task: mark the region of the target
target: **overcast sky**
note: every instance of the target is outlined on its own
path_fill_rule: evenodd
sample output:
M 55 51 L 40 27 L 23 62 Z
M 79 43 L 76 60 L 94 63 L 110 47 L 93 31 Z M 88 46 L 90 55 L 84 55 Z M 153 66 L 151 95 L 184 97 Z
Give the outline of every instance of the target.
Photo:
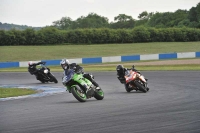
M 107 17 L 111 23 L 114 19 L 114 18 L 120 14 L 125 14 L 131 16 L 136 20 L 140 13 L 144 11 L 151 12 L 169 12 L 167 11 L 173 12 L 179 9 L 184 9 L 188 10 L 192 7 L 196 7 L 200 0 L 0 0 L 0 22 L 5 23 L 11 23 L 21 25 L 26 25 L 36 27 L 40 27 L 44 26 L 51 25 L 53 21 L 59 20 L 63 17 L 70 17 L 73 21 L 82 16 L 86 16 L 90 13 L 96 13 L 101 16 Z

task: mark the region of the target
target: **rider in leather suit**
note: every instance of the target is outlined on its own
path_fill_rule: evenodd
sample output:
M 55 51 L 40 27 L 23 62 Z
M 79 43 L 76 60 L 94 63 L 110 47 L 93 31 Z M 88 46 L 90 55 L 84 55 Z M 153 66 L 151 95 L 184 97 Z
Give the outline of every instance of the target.
M 125 68 L 124 69 L 123 65 L 119 65 L 116 67 L 117 73 L 117 74 L 119 77 L 118 78 L 120 81 L 122 83 L 126 86 L 127 85 L 125 81 L 125 77 L 123 76 L 125 76 L 125 72 L 128 70 L 131 70 L 136 72 L 140 74 L 141 74 L 139 70 L 138 72 L 137 68 L 136 70 L 134 64 L 131 69 Z M 149 79 L 145 78 L 146 81 Z M 146 89 L 149 90 L 149 88 Z
M 136 69 L 135 68 L 134 64 L 131 69 L 126 68 L 125 69 L 123 65 L 119 65 L 116 67 L 117 73 L 117 74 L 120 78 L 121 80 L 119 81 L 125 82 L 125 77 L 124 79 L 125 73 L 127 70 L 132 70 L 136 72 L 141 73 Z
M 79 69 L 81 66 L 75 63 L 72 63 L 70 64 L 69 60 L 65 59 L 62 59 L 60 63 L 60 64 L 63 69 L 65 73 L 70 69 L 73 69 L 74 71 Z M 100 89 L 99 85 L 95 82 L 93 78 L 94 78 L 93 75 L 91 75 L 87 73 L 84 73 L 83 71 L 83 77 L 86 78 L 92 82 L 97 88 L 95 89 Z
M 31 61 L 29 61 L 28 64 L 28 70 L 31 75 L 35 75 L 38 80 L 39 78 L 38 73 L 39 71 L 43 71 L 42 67 L 41 69 L 37 69 L 36 66 L 41 64 L 45 64 L 47 62 L 42 62 L 34 63 Z

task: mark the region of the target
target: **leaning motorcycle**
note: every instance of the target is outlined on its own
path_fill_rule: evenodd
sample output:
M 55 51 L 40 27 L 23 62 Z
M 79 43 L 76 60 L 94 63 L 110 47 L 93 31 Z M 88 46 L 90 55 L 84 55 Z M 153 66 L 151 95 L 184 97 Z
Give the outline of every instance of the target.
M 67 89 L 70 92 L 68 93 L 72 93 L 75 98 L 80 102 L 86 102 L 86 100 L 92 97 L 96 98 L 98 100 L 102 100 L 104 97 L 104 93 L 102 89 L 95 89 L 98 88 L 94 85 L 93 85 L 91 81 L 83 77 L 82 70 L 75 71 L 72 69 L 70 69 L 66 72 L 64 72 L 63 81 L 62 79 L 63 84 Z M 93 78 L 92 74 L 91 77 Z
M 38 70 L 38 79 L 37 80 L 41 81 L 43 83 L 47 82 L 51 82 L 58 83 L 58 81 L 55 76 L 51 73 L 49 68 L 48 68 L 43 64 L 40 65 L 43 67 Z
M 126 91 L 129 92 L 133 90 L 139 91 L 137 90 L 144 92 L 145 94 L 148 90 L 149 92 L 149 89 L 147 85 L 147 80 L 143 75 L 138 72 L 132 70 L 128 70 L 125 72 L 125 76 L 123 77 L 118 77 L 118 78 L 122 84 L 124 84 Z

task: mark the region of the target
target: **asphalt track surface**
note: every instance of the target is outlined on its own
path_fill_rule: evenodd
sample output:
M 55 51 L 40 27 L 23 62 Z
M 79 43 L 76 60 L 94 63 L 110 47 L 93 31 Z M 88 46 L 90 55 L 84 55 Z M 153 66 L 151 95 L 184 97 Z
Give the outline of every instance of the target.
M 150 91 L 146 93 L 142 93 L 134 91 L 130 93 L 126 92 L 122 84 L 117 80 L 115 72 L 107 72 L 93 73 L 97 82 L 98 82 L 104 91 L 105 97 L 103 100 L 99 101 L 93 98 L 89 99 L 85 103 L 81 103 L 76 100 L 71 93 L 66 92 L 38 97 L 32 97 L 13 100 L 0 101 L 0 133 L 200 133 L 200 71 L 152 71 L 148 72 L 142 72 L 149 80 Z M 43 84 L 38 82 L 35 78 L 27 73 L 0 73 L 0 85 L 7 84 L 32 85 L 37 86 L 62 87 L 61 81 L 59 84 L 49 83 Z M 60 81 L 63 73 L 53 73 L 59 81 Z

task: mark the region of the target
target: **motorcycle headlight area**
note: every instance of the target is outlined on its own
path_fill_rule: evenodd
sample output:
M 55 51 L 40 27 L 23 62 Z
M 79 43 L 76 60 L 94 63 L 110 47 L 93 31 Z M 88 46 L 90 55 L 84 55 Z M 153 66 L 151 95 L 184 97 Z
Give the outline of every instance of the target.
M 70 79 L 71 81 L 72 75 L 67 75 L 69 76 L 64 76 L 62 80 L 62 82 L 66 84 Z
M 131 76 L 135 79 L 137 75 L 135 74 L 134 74 Z
M 48 72 L 47 68 L 46 70 L 45 68 L 44 73 L 47 74 Z

